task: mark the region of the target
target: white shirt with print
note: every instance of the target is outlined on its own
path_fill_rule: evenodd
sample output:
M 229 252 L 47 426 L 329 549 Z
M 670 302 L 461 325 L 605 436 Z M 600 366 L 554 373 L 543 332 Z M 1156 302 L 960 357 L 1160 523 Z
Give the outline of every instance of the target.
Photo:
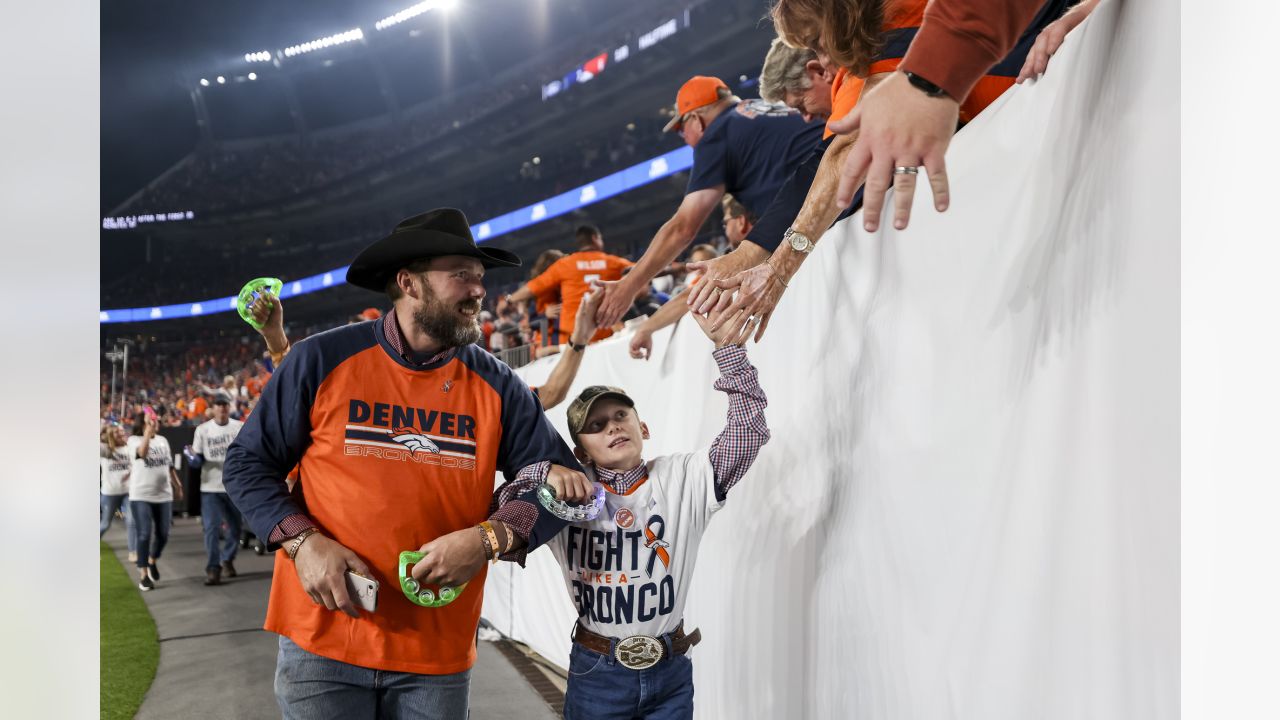
M 698 452 L 660 457 L 648 463 L 648 477 L 634 486 L 625 496 L 606 489 L 605 506 L 595 521 L 571 524 L 548 542 L 565 578 L 567 588 L 584 627 L 598 634 L 620 638 L 640 634 L 656 637 L 674 631 L 681 621 L 700 541 L 711 516 L 724 505 L 716 499 L 714 473 L 706 448 Z
M 243 422 L 232 419 L 223 425 L 219 425 L 213 420 L 209 420 L 196 428 L 191 451 L 204 455 L 204 462 L 201 468 L 201 492 L 226 492 L 223 482 L 223 468 L 227 450 L 238 434 L 243 426 Z
M 101 494 L 113 496 L 128 494 L 127 485 L 132 466 L 130 451 L 128 447 L 118 447 L 111 451 L 105 443 L 100 443 Z
M 173 496 L 170 480 L 170 469 L 174 463 L 168 442 L 163 436 L 157 435 L 150 440 L 146 458 L 137 458 L 137 449 L 142 445 L 143 437 L 134 435 L 127 440 L 128 456 L 133 459 L 129 483 L 129 495 L 131 501 L 159 502 L 172 502 Z

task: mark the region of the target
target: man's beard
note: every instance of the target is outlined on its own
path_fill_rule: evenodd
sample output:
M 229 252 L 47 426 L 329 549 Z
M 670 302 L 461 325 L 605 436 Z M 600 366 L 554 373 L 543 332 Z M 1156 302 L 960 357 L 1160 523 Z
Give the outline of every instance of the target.
M 414 311 L 413 318 L 419 329 L 448 348 L 465 346 L 475 343 L 481 339 L 483 333 L 477 320 L 482 305 L 479 300 L 470 300 L 459 303 L 453 307 L 447 306 L 438 299 L 427 285 L 427 296 L 423 305 Z M 459 310 L 473 308 L 477 313 L 469 318 L 459 315 Z

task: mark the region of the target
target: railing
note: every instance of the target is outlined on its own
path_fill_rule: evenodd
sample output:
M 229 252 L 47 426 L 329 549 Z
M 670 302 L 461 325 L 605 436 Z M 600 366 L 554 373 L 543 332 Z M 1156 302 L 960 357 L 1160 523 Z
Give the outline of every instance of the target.
M 544 317 L 531 324 L 539 334 L 541 341 L 539 345 L 527 344 L 511 348 L 502 349 L 495 352 L 496 357 L 513 369 L 526 365 L 537 359 L 536 348 L 549 345 L 548 319 Z

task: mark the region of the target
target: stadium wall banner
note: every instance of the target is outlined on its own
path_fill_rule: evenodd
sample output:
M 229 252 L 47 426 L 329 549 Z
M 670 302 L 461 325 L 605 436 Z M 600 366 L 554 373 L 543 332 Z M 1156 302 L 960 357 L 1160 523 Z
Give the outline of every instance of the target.
M 1152 80 L 1148 69 L 1176 63 L 1178 16 L 1167 4 L 1105 1 L 1065 42 L 1041 81 L 1015 88 L 955 137 L 948 158 L 954 201 L 946 214 L 932 212 L 927 183 L 920 182 L 909 229 L 866 233 L 859 213 L 828 231 L 788 288 L 762 342 L 747 347 L 768 397 L 769 443 L 710 524 L 700 550 L 685 616 L 685 629 L 702 628 L 703 640 L 693 652 L 697 718 L 937 718 L 998 720 L 1177 719 L 1179 696 L 1179 220 L 1168 199 L 1178 197 L 1178 83 Z M 709 343 L 687 319 L 655 337 L 650 361 L 631 360 L 626 335 L 590 346 L 571 394 L 595 383 L 627 389 L 652 434 L 644 457 L 705 450 L 724 423 L 725 395 L 710 389 L 717 374 Z M 565 668 L 575 612 L 550 552 L 538 549 L 523 568 L 500 562 L 489 573 L 482 615 L 498 629 Z M 552 356 L 516 371 L 533 384 L 543 381 L 557 360 Z M 548 417 L 567 439 L 566 414 L 558 407 Z
M 568 213 L 688 169 L 692 166 L 692 148 L 684 146 L 534 204 L 473 225 L 470 229 L 479 243 Z M 238 294 L 226 297 L 140 308 L 101 309 L 99 317 L 100 324 L 187 318 L 237 310 Z M 304 278 L 286 281 L 280 294 L 282 299 L 318 291 L 344 284 L 348 265 Z

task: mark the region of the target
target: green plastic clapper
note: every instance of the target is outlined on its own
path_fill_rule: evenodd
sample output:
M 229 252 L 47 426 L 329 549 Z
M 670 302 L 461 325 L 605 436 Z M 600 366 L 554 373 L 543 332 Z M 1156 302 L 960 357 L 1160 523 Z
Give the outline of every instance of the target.
M 424 559 L 424 554 L 414 551 L 402 551 L 399 557 L 399 578 L 402 591 L 411 602 L 422 607 L 435 608 L 446 606 L 460 596 L 466 587 L 467 582 L 456 588 L 444 586 L 440 587 L 438 593 L 428 588 L 423 588 L 408 572 L 408 567 Z
M 241 318 L 256 329 L 261 330 L 262 325 L 255 320 L 249 307 L 265 290 L 278 298 L 283 286 L 283 281 L 277 278 L 267 277 L 260 277 L 252 280 L 245 284 L 239 294 L 237 301 L 237 309 Z

